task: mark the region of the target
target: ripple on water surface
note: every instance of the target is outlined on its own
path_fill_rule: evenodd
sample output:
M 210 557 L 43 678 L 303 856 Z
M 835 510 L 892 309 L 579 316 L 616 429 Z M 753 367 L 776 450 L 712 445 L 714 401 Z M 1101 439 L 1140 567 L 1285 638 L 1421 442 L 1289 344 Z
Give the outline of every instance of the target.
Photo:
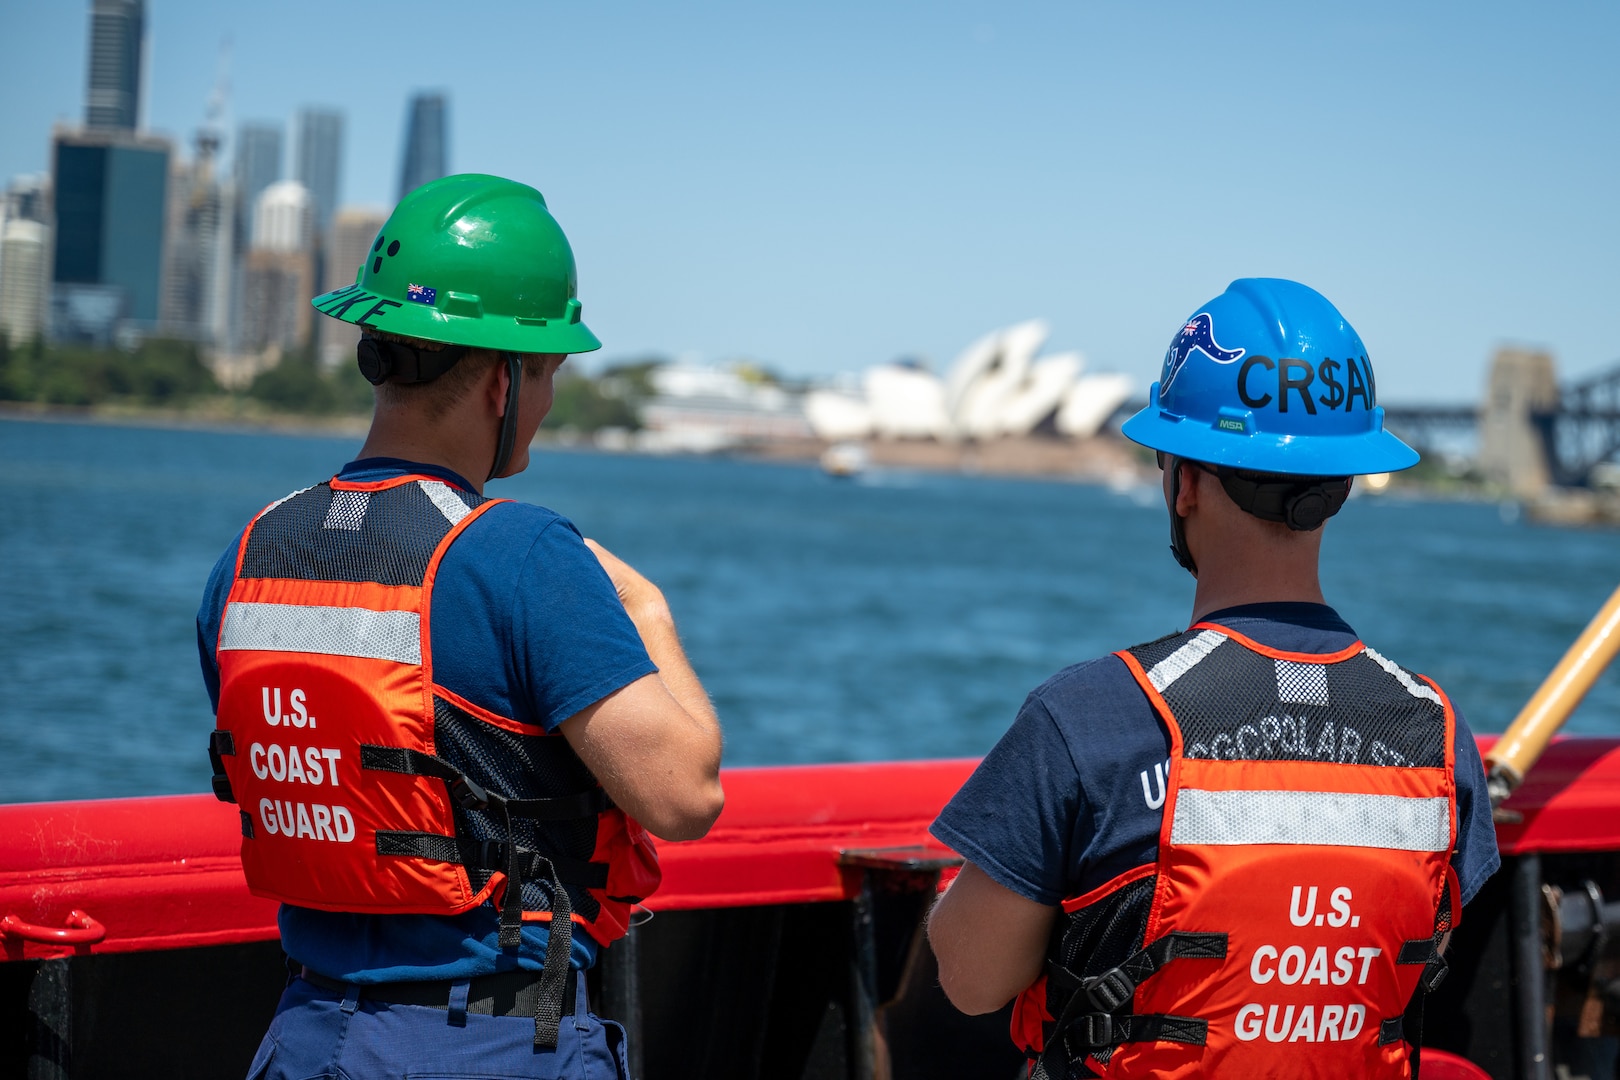
M 980 755 L 995 741 L 1029 690 L 1064 665 L 1180 628 L 1191 604 L 1191 581 L 1168 558 L 1162 507 L 1153 499 L 1075 485 L 883 472 L 856 483 L 829 479 L 813 468 L 726 461 L 539 452 L 527 474 L 491 485 L 490 493 L 547 504 L 654 578 L 671 599 L 686 645 L 726 724 L 728 763 L 748 764 Z M 207 790 L 205 733 L 212 724 L 197 668 L 193 616 L 208 569 L 248 518 L 271 499 L 330 475 L 358 448 L 358 440 L 0 420 L 0 596 L 0 802 Z M 1357 499 L 1332 526 L 1324 550 L 1327 594 L 1371 644 L 1445 684 L 1478 730 L 1502 728 L 1620 579 L 1620 541 L 1614 533 L 1556 530 L 1504 522 L 1494 506 Z M 1608 672 L 1570 723 L 1575 731 L 1620 733 L 1620 672 Z

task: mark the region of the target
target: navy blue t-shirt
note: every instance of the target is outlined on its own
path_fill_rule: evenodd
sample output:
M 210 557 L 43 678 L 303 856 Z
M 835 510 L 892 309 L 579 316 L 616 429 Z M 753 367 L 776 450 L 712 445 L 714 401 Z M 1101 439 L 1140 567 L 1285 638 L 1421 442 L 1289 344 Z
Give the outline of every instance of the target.
M 1112 654 L 1067 668 L 1030 693 L 1013 724 L 932 824 L 930 832 L 1004 887 L 1037 903 L 1053 906 L 1103 885 L 1118 875 L 1157 860 L 1170 736 L 1123 660 Z M 1465 904 L 1500 865 L 1484 772 L 1476 743 L 1459 712 L 1455 722 L 1458 831 L 1452 860 Z M 1303 603 L 1267 603 L 1225 609 L 1204 618 L 1281 651 L 1322 654 L 1340 651 L 1357 642 L 1357 635 L 1330 607 Z
M 570 521 L 540 506 L 510 502 L 491 507 L 465 529 L 443 556 L 433 586 L 430 628 L 435 682 L 485 710 L 551 730 L 586 707 L 656 670 L 606 574 Z M 549 936 L 545 924 L 526 923 L 516 956 L 497 949 L 498 913 L 489 903 L 458 916 L 336 914 L 283 904 L 278 921 L 287 954 L 326 976 L 356 982 L 466 978 L 516 967 L 540 970 Z M 238 535 L 213 569 L 198 616 L 198 643 L 204 679 L 215 709 L 220 695 L 215 649 L 243 534 Z M 473 486 L 448 469 L 387 458 L 352 461 L 338 475 L 346 481 L 375 482 L 409 474 L 428 475 L 469 491 Z M 576 926 L 572 959 L 578 969 L 594 964 L 598 945 Z

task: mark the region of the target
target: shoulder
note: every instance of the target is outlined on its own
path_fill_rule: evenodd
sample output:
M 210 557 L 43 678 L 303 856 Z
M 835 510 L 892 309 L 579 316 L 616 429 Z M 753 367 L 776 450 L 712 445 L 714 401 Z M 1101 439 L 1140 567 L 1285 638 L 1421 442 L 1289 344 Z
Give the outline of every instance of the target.
M 538 562 L 555 569 L 576 559 L 594 562 L 576 526 L 567 518 L 544 506 L 512 501 L 497 501 L 483 510 L 452 543 L 445 557 L 445 568 L 470 571 L 481 576 L 494 573 L 511 574 L 523 572 L 529 563 Z
M 1120 706 L 1149 705 L 1127 664 L 1116 654 L 1108 654 L 1063 668 L 1031 692 L 1030 699 L 1040 704 L 1060 729 L 1068 722 L 1088 717 L 1111 714 Z
M 1110 654 L 1067 667 L 1031 692 L 1020 715 L 1026 725 L 1039 721 L 1050 726 L 1051 738 L 1061 740 L 1081 785 L 1093 797 L 1114 785 L 1114 772 L 1127 767 L 1133 776 L 1144 759 L 1150 764 L 1169 751 L 1165 731 L 1149 699 L 1123 660 L 1118 655 Z
M 1032 691 L 1033 697 L 1061 699 L 1101 688 L 1110 688 L 1122 681 L 1133 682 L 1130 672 L 1118 654 L 1110 653 L 1071 665 L 1056 673 Z
M 477 533 L 499 533 L 504 539 L 516 534 L 526 535 L 537 539 L 548 532 L 557 531 L 569 534 L 576 538 L 580 535 L 576 526 L 566 517 L 546 507 L 536 504 L 507 500 L 491 500 L 492 504 L 467 528 L 464 539 L 471 539 Z

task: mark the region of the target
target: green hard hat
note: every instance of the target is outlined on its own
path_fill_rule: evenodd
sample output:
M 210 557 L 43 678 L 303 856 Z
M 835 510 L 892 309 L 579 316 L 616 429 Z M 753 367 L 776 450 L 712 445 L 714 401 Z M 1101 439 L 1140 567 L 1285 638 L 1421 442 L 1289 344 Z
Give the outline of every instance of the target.
M 582 322 L 572 250 L 539 191 L 521 183 L 489 175 L 461 174 L 432 181 L 412 191 L 395 207 L 357 273 L 356 283 L 318 296 L 310 302 L 324 314 L 352 324 L 447 344 L 526 353 L 579 353 L 599 349 L 601 343 Z

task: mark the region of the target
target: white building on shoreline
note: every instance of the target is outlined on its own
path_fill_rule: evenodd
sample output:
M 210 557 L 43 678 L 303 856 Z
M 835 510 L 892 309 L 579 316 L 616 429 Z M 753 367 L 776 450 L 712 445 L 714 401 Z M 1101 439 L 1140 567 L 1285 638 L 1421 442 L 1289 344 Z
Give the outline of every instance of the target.
M 1077 352 L 1037 357 L 1051 330 L 1043 320 L 1034 320 L 993 332 L 973 343 L 959 355 L 943 379 L 920 367 L 903 364 L 878 365 L 863 372 L 859 389 L 820 389 L 808 393 L 803 408 L 813 432 L 823 440 L 897 439 L 984 440 L 1028 435 L 1047 426 L 1060 435 L 1081 438 L 1094 436 L 1110 416 L 1136 392 L 1136 380 L 1122 374 L 1084 374 L 1085 358 Z

